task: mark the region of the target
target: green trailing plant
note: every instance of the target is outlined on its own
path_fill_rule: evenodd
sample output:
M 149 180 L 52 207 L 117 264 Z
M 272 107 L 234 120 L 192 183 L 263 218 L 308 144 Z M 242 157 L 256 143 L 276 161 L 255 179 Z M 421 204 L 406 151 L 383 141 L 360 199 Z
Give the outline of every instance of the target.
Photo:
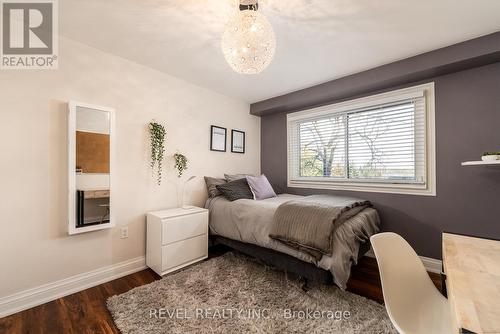
M 500 151 L 498 152 L 487 152 L 483 153 L 483 156 L 494 155 L 500 155 Z
M 184 171 L 188 169 L 188 160 L 183 154 L 177 153 L 173 155 L 175 156 L 174 157 L 175 163 L 174 168 L 177 170 L 178 174 L 179 179 L 180 178 L 184 172 Z
M 164 149 L 164 144 L 166 132 L 164 126 L 154 121 L 149 123 L 149 128 L 151 147 L 151 167 L 153 175 L 156 167 L 157 176 L 156 174 L 158 185 L 162 184 L 161 183 L 162 177 L 162 171 L 164 155 L 165 147 Z

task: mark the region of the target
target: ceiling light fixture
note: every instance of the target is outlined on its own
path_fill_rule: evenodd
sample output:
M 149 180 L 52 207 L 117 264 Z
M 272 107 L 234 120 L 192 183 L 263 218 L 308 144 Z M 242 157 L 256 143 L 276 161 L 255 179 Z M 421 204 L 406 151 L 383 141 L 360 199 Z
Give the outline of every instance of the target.
M 275 35 L 272 26 L 265 16 L 258 12 L 258 4 L 257 0 L 240 0 L 239 11 L 227 24 L 222 37 L 222 50 L 226 60 L 234 71 L 241 74 L 257 74 L 263 71 L 271 62 L 275 53 L 276 45 Z

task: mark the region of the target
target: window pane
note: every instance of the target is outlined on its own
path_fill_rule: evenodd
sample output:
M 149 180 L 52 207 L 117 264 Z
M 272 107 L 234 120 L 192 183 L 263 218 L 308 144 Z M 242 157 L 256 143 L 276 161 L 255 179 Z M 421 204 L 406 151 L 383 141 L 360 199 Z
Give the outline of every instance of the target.
M 302 123 L 299 124 L 299 142 L 300 176 L 305 177 L 328 177 L 343 178 L 347 177 L 346 172 L 345 145 L 346 129 L 345 125 L 346 115 L 338 115 L 330 117 Z
M 287 115 L 287 175 L 288 187 L 298 187 L 358 191 L 379 191 L 392 193 L 436 196 L 435 155 L 434 84 L 430 83 L 409 88 L 310 109 Z
M 415 109 L 413 101 L 402 104 L 382 107 L 371 110 L 348 114 L 348 136 L 349 179 L 369 179 L 402 180 L 414 181 L 416 177 L 415 166 Z

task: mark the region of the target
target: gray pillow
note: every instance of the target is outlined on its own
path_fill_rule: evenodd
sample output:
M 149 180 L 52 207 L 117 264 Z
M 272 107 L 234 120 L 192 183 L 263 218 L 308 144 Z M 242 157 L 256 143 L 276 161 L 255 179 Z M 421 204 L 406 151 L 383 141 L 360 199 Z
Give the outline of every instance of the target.
M 222 195 L 222 193 L 215 187 L 218 185 L 225 184 L 227 180 L 218 178 L 208 177 L 206 176 L 204 177 L 207 189 L 208 194 L 210 198 L 216 197 Z
M 241 179 L 246 178 L 246 176 L 253 176 L 249 174 L 224 174 L 224 176 L 227 182 L 229 182 Z
M 253 194 L 255 200 L 261 200 L 269 198 L 276 197 L 277 196 L 270 183 L 265 175 L 261 175 L 259 176 L 247 176 L 246 179 Z
M 242 178 L 234 181 L 228 182 L 224 184 L 218 185 L 216 187 L 222 194 L 226 198 L 230 201 L 234 201 L 240 199 L 253 199 L 253 195 L 248 185 L 246 178 Z

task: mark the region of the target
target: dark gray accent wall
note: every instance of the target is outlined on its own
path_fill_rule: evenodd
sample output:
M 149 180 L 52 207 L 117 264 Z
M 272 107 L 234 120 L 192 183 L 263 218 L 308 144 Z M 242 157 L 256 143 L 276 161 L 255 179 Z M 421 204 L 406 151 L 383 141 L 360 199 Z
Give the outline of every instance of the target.
M 441 259 L 441 231 L 448 231 L 500 239 L 500 166 L 461 166 L 462 161 L 479 159 L 483 151 L 500 150 L 500 62 L 495 62 L 490 64 L 444 75 L 430 76 L 423 80 L 413 82 L 360 93 L 354 89 L 352 94 L 343 94 L 339 98 L 335 90 L 330 91 L 330 98 L 326 97 L 328 101 L 335 102 L 432 81 L 435 82 L 437 166 L 437 197 L 357 192 L 342 192 L 292 188 L 287 188 L 286 112 L 292 111 L 287 105 L 286 98 L 280 102 L 285 112 L 268 114 L 262 117 L 261 128 L 261 161 L 262 173 L 266 174 L 277 191 L 306 195 L 316 193 L 337 193 L 365 198 L 372 201 L 380 213 L 383 231 L 393 231 L 405 237 L 420 255 Z M 290 105 L 296 105 L 303 97 L 309 104 L 313 99 L 300 93 L 298 97 L 294 95 Z

